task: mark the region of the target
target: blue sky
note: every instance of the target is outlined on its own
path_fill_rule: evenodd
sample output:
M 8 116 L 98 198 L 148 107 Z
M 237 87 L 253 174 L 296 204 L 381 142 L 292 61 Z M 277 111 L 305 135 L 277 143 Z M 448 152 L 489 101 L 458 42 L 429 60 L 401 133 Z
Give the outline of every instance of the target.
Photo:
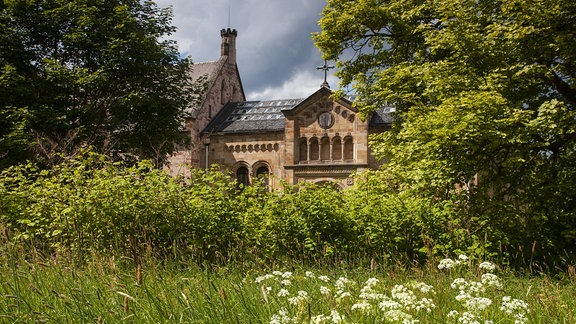
M 306 97 L 318 89 L 323 80 L 323 72 L 315 68 L 323 64 L 319 51 L 315 48 L 311 39 L 311 33 L 319 31 L 318 22 L 322 9 L 325 4 L 325 0 L 155 0 L 159 7 L 172 6 L 174 16 L 172 24 L 178 28 L 177 32 L 170 37 L 178 42 L 180 53 L 191 56 L 194 62 L 212 61 L 218 59 L 220 52 L 220 29 L 229 27 L 238 30 L 237 47 L 237 60 L 247 100 L 297 98 Z M 328 81 L 334 90 L 337 85 L 337 80 L 330 74 Z

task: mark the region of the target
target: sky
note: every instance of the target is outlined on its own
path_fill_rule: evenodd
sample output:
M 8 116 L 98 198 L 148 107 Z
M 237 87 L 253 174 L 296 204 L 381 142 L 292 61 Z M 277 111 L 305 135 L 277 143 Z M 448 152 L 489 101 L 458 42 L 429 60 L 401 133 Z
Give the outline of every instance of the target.
M 320 53 L 311 40 L 311 33 L 319 31 L 318 21 L 326 0 L 155 0 L 159 7 L 172 7 L 174 17 L 172 23 L 178 30 L 169 38 L 177 41 L 181 55 L 191 57 L 194 62 L 216 61 L 219 57 L 221 40 L 220 30 L 229 27 L 238 31 L 236 44 L 237 54 L 237 63 L 247 100 L 285 99 L 290 98 L 305 98 L 318 90 L 324 79 L 324 72 L 316 68 L 324 64 Z M 330 70 L 328 77 L 328 81 L 333 90 L 337 87 L 337 80 Z

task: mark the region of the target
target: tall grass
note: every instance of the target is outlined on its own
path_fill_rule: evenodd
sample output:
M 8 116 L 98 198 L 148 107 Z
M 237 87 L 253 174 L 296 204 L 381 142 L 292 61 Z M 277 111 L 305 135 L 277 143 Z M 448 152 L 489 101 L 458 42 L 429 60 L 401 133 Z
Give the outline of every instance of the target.
M 23 255 L 5 245 L 0 258 L 0 322 L 99 323 L 262 323 L 290 322 L 303 323 L 313 322 L 330 323 L 339 321 L 361 323 L 402 322 L 389 311 L 395 309 L 422 323 L 456 322 L 466 310 L 465 301 L 455 299 L 461 292 L 451 287 L 456 278 L 480 282 L 484 271 L 477 268 L 477 261 L 469 261 L 466 266 L 440 270 L 434 265 L 419 267 L 401 264 L 387 266 L 363 267 L 329 265 L 325 267 L 312 267 L 286 261 L 282 268 L 255 269 L 241 265 L 215 266 L 207 268 L 167 260 L 148 259 L 141 263 L 128 258 L 99 257 L 95 255 L 84 265 L 73 264 L 72 258 L 44 259 L 40 256 Z M 576 323 L 576 280 L 570 273 L 559 277 L 515 275 L 498 268 L 495 272 L 502 283 L 502 287 L 487 286 L 486 291 L 477 296 L 492 299 L 491 307 L 474 314 L 479 321 L 491 320 L 495 323 L 514 323 L 513 315 L 500 310 L 504 296 L 524 301 L 529 306 L 525 313 L 528 323 Z M 428 310 L 407 306 L 409 291 L 414 291 L 413 306 L 425 298 L 429 299 Z M 385 299 L 400 306 L 378 306 Z M 381 296 L 373 300 L 363 292 Z M 372 312 L 363 310 L 370 302 Z M 452 311 L 458 311 L 459 315 L 449 316 Z

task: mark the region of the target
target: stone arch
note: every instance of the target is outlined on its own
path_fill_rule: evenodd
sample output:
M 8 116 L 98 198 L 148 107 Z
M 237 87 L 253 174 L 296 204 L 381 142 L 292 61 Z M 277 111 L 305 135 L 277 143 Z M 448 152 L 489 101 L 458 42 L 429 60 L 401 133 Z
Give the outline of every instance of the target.
M 317 137 L 313 137 L 310 139 L 309 148 L 309 160 L 313 161 L 316 160 L 316 161 L 320 159 L 319 142 Z
M 346 160 L 353 160 L 354 158 L 354 144 L 352 136 L 347 136 L 344 138 L 343 149 L 343 159 Z
M 330 150 L 331 150 L 330 146 L 330 140 L 328 136 L 324 136 L 321 140 L 320 145 L 320 160 L 325 161 L 329 161 L 331 157 Z
M 298 142 L 298 153 L 299 151 L 298 161 L 307 161 L 308 159 L 308 143 L 306 138 L 305 137 L 301 137 Z
M 254 171 L 253 178 L 253 179 L 257 179 L 262 182 L 264 186 L 268 186 L 270 181 L 271 169 L 270 164 L 266 161 L 259 161 L 255 163 L 254 163 L 252 167 L 253 173 Z
M 341 140 L 340 136 L 335 136 L 332 140 L 332 160 L 333 160 L 337 161 L 342 160 L 342 147 L 343 149 L 342 142 L 342 138 Z
M 236 185 L 238 189 L 242 189 L 243 188 L 250 185 L 250 166 L 247 162 L 240 161 L 235 164 L 233 169 L 236 181 Z

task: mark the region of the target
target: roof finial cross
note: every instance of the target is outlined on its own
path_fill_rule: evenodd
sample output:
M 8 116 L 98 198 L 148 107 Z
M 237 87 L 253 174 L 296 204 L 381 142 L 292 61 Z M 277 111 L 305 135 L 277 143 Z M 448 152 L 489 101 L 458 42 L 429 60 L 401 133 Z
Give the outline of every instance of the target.
M 323 70 L 324 72 L 324 81 L 321 85 L 321 87 L 323 87 L 330 88 L 330 87 L 327 81 L 327 71 L 334 68 L 334 66 L 328 66 L 327 61 L 328 60 L 324 60 L 324 65 L 322 66 L 317 67 L 317 70 Z

